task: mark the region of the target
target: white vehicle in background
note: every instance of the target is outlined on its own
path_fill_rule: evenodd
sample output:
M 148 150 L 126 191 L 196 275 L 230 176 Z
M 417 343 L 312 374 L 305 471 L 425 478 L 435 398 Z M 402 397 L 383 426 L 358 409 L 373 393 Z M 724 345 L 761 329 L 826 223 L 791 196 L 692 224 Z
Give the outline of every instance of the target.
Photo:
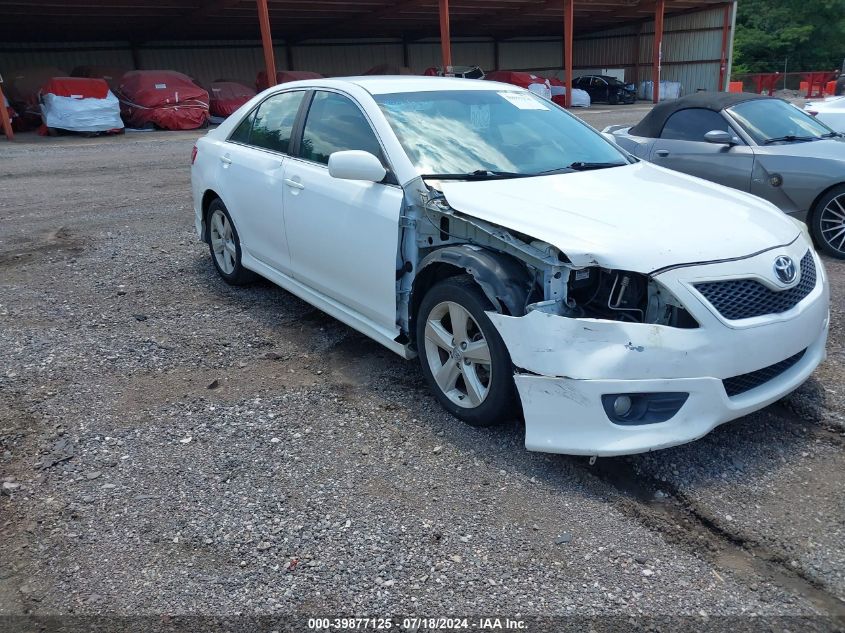
M 845 133 L 845 96 L 838 96 L 834 97 L 829 97 L 823 100 L 814 100 L 806 103 L 804 110 L 808 113 L 815 117 L 832 129 L 838 132 Z
M 798 387 L 824 358 L 829 319 L 827 277 L 803 225 L 756 197 L 636 160 L 561 108 L 513 85 L 459 79 L 382 76 L 293 82 L 264 91 L 196 143 L 192 171 L 196 229 L 222 278 L 239 285 L 261 275 L 408 359 L 419 354 L 424 375 L 442 406 L 471 425 L 489 426 L 522 412 L 529 450 L 589 455 L 619 455 L 663 448 L 699 438 L 718 425 L 768 405 Z

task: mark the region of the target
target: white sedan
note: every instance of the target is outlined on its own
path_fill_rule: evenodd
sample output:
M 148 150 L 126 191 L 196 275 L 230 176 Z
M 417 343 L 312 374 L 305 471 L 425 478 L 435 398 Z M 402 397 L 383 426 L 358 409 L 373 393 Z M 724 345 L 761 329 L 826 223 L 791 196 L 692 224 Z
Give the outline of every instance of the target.
M 845 133 L 845 96 L 837 96 L 818 101 L 807 102 L 804 109 L 808 113 L 814 116 L 832 129 L 838 132 Z
M 232 284 L 244 284 L 261 275 L 408 359 L 419 355 L 423 372 L 439 402 L 456 417 L 472 425 L 488 426 L 522 413 L 529 450 L 598 456 L 637 453 L 692 441 L 723 423 L 770 404 L 799 386 L 824 358 L 829 317 L 827 277 L 804 227 L 759 198 L 637 160 L 556 105 L 508 84 L 447 78 L 367 77 L 292 82 L 264 91 L 196 143 L 192 172 L 197 231 L 222 278 Z

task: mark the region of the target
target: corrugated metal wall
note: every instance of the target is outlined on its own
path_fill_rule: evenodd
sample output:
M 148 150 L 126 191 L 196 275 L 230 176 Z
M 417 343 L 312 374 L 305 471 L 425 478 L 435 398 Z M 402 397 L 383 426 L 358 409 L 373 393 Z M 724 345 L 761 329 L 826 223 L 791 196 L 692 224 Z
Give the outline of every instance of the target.
M 722 7 L 666 18 L 664 28 L 662 79 L 682 82 L 685 94 L 700 89 L 717 89 L 724 15 Z M 219 78 L 239 79 L 251 83 L 264 61 L 258 41 L 186 41 L 149 43 L 135 50 L 140 68 L 163 68 L 185 72 L 203 83 Z M 379 64 L 403 65 L 405 53 L 402 43 L 396 40 L 346 40 L 342 41 L 311 41 L 287 47 L 281 42 L 276 48 L 277 68 L 289 68 L 288 49 L 295 68 L 334 76 L 357 74 Z M 624 68 L 629 82 L 650 79 L 653 35 L 653 21 L 578 37 L 574 43 L 574 61 L 577 75 L 594 68 Z M 51 65 L 69 71 L 78 64 L 133 68 L 133 53 L 126 42 L 80 42 L 60 45 L 28 44 L 0 44 L 0 75 L 26 66 Z M 546 74 L 557 74 L 562 65 L 562 39 L 545 37 L 503 41 L 498 44 L 498 67 L 505 69 L 530 69 Z M 454 38 L 453 43 L 454 64 L 477 65 L 489 70 L 496 67 L 494 41 L 483 38 Z M 433 38 L 407 44 L 407 64 L 416 72 L 440 62 L 440 42 Z M 634 69 L 635 54 L 639 67 Z

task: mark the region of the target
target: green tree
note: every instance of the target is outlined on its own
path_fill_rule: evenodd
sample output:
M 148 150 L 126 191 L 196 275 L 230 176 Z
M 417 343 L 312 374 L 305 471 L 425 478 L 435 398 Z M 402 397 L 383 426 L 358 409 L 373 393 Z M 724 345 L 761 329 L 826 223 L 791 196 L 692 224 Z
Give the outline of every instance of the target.
M 840 67 L 845 57 L 845 0 L 739 0 L 735 41 L 735 54 L 734 73 L 759 72 L 773 72 L 783 69 L 785 59 L 789 58 L 789 70 L 799 71 L 822 70 L 832 70 Z

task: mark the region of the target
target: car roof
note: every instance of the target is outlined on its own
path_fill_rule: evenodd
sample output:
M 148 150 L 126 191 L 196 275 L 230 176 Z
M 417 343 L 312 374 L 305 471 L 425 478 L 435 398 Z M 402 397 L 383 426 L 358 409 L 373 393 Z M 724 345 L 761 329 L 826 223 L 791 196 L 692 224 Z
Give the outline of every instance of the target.
M 734 93 L 701 91 L 675 100 L 661 102 L 657 105 L 636 125 L 629 130 L 629 134 L 649 138 L 658 138 L 662 132 L 664 126 L 669 117 L 681 110 L 690 109 L 705 109 L 718 112 L 742 102 L 765 99 L 774 99 L 769 96 L 751 93 Z
M 338 77 L 322 79 L 312 79 L 282 84 L 283 87 L 307 86 L 316 88 L 321 87 L 342 89 L 347 88 L 351 85 L 357 86 L 374 95 L 384 94 L 452 90 L 476 90 L 485 91 L 505 89 L 509 90 L 520 89 L 514 85 L 485 80 L 426 76 L 398 75 L 394 76 L 380 75 L 364 76 Z

